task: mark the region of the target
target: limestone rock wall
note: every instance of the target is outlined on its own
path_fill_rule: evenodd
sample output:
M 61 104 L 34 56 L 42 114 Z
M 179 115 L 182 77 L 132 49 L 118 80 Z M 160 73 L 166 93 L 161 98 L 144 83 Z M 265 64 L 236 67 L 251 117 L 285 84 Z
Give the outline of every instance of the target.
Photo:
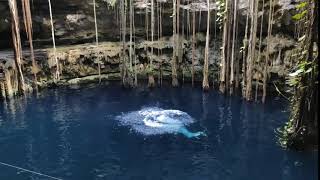
M 57 46 L 71 45 L 76 44 L 90 43 L 95 40 L 95 36 L 92 0 L 51 0 Z M 117 7 L 110 7 L 107 0 L 96 0 L 97 8 L 97 20 L 99 37 L 100 41 L 119 41 L 119 34 L 120 30 L 119 23 L 119 11 Z M 32 0 L 32 11 L 34 39 L 34 44 L 36 47 L 43 48 L 43 46 L 51 46 L 51 31 L 48 4 L 47 0 Z M 294 12 L 293 10 L 297 0 L 278 0 L 276 6 L 274 32 L 292 36 L 294 28 L 294 23 L 291 17 Z M 8 4 L 8 0 L 0 0 L 0 49 L 5 49 L 12 48 L 11 44 L 10 19 Z M 143 0 L 134 0 L 135 4 L 135 17 L 136 39 L 146 40 L 145 25 L 145 8 L 150 4 L 145 4 Z M 158 0 L 163 3 L 162 12 L 162 27 L 164 36 L 172 36 L 172 1 Z M 248 0 L 240 0 L 239 5 L 240 12 L 239 23 L 239 34 L 241 35 L 244 30 L 246 16 L 247 12 Z M 202 12 L 198 11 L 196 13 L 197 32 L 205 32 L 206 28 L 206 12 L 202 10 Z M 187 12 L 181 8 L 180 19 L 180 31 L 184 26 L 184 32 L 187 32 Z M 27 48 L 26 36 L 23 29 L 23 25 L 21 25 L 22 40 Z M 204 0 L 198 0 L 200 7 L 206 7 L 206 1 Z M 259 15 L 268 16 L 268 10 L 260 11 Z M 181 5 L 188 3 L 182 0 Z M 263 21 L 266 28 L 267 26 L 267 21 Z M 20 10 L 21 22 L 22 20 L 21 7 Z M 215 8 L 213 8 L 212 13 L 216 13 Z M 157 29 L 157 22 L 154 29 Z M 268 0 L 264 1 L 267 5 Z
M 61 83 L 78 82 L 82 79 L 93 80 L 98 78 L 98 63 L 101 63 L 101 72 L 104 79 L 115 80 L 120 80 L 120 70 L 122 61 L 128 61 L 129 45 L 127 36 L 126 52 L 125 56 L 121 56 L 122 46 L 119 42 L 119 13 L 117 9 L 109 7 L 105 0 L 97 1 L 98 30 L 100 43 L 99 48 L 94 45 L 95 38 L 92 0 L 52 0 L 55 31 L 57 42 L 57 55 L 59 60 L 62 77 Z M 154 60 L 155 78 L 162 76 L 166 79 L 171 79 L 172 37 L 172 10 L 169 1 L 164 4 L 162 25 L 164 38 L 155 38 L 155 42 L 146 41 L 144 5 L 143 0 L 136 0 L 135 8 L 136 46 L 136 65 L 139 79 L 147 79 L 147 66 L 151 55 Z M 23 66 L 27 83 L 32 85 L 32 72 L 38 72 L 39 85 L 45 86 L 53 82 L 52 76 L 56 66 L 51 49 L 52 45 L 47 1 L 39 0 L 33 0 L 32 8 L 33 12 L 34 42 L 36 49 L 36 59 L 38 66 L 35 70 L 31 68 L 30 55 L 23 28 L 21 28 L 24 53 Z M 290 58 L 295 42 L 293 35 L 295 25 L 291 18 L 294 11 L 295 0 L 278 0 L 275 9 L 275 16 L 271 49 L 271 55 L 272 63 L 269 69 L 270 81 L 284 78 L 295 63 L 295 59 Z M 10 19 L 6 0 L 0 0 L 0 89 L 6 92 L 6 87 L 11 86 L 16 89 L 16 82 L 8 85 L 9 81 L 15 82 L 16 76 L 12 50 L 10 35 Z M 180 81 L 191 81 L 192 52 L 190 36 L 186 36 L 187 28 L 187 15 L 180 12 L 181 20 L 180 30 L 185 35 L 180 34 L 181 47 L 180 51 L 181 57 L 178 61 L 178 73 Z M 221 35 L 218 26 L 213 23 L 211 27 L 209 63 L 209 76 L 210 82 L 218 82 L 219 74 L 221 54 Z M 202 81 L 202 74 L 204 55 L 206 20 L 206 12 L 196 12 L 197 28 L 195 60 L 195 80 Z M 266 52 L 266 36 L 262 40 L 262 46 L 261 57 L 255 63 L 253 77 L 254 81 L 261 82 L 264 60 Z M 239 52 L 242 45 L 242 39 L 245 23 L 247 0 L 240 0 L 239 35 L 236 51 Z M 267 17 L 269 13 L 260 11 L 259 15 Z M 150 47 L 154 47 L 154 55 L 150 51 Z M 263 26 L 268 27 L 265 20 Z M 266 35 L 265 27 L 262 34 Z M 212 14 L 216 13 L 213 8 Z M 242 57 L 238 54 L 240 61 Z

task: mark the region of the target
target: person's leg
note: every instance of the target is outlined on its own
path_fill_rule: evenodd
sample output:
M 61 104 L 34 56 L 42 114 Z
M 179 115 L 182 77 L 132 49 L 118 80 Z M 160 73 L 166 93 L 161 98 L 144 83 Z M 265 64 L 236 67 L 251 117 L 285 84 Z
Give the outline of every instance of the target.
M 180 127 L 182 128 L 179 128 L 178 132 L 183 134 L 184 135 L 189 138 L 198 137 L 202 135 L 205 136 L 207 135 L 203 132 L 199 131 L 200 132 L 194 132 L 196 133 L 191 132 L 187 129 L 184 127 Z

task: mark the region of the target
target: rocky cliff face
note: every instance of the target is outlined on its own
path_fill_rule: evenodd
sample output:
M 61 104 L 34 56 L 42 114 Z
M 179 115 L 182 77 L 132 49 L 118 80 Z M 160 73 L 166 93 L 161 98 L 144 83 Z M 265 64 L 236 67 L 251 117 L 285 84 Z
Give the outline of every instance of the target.
M 52 4 L 55 33 L 57 41 L 57 45 L 66 45 L 93 42 L 95 34 L 94 29 L 93 7 L 92 0 L 51 0 Z M 101 41 L 119 41 L 119 34 L 120 30 L 119 23 L 119 11 L 117 7 L 110 7 L 107 0 L 97 0 L 97 20 L 99 37 Z M 32 0 L 32 7 L 33 27 L 35 46 L 42 47 L 45 45 L 51 45 L 51 34 L 48 4 L 47 0 Z M 294 5 L 296 0 L 278 0 L 276 7 L 274 33 L 281 33 L 289 36 L 293 34 L 294 27 L 294 23 L 291 18 Z M 10 17 L 7 0 L 0 0 L 0 48 L 11 48 L 10 29 Z M 137 38 L 146 39 L 145 26 L 145 7 L 151 5 L 145 4 L 143 0 L 135 0 L 135 25 Z M 171 1 L 165 1 L 161 0 L 162 4 L 162 23 L 163 35 L 168 36 L 172 35 L 172 8 Z M 239 4 L 240 12 L 239 31 L 244 31 L 246 12 L 247 14 L 248 0 L 240 0 Z M 196 14 L 198 27 L 197 32 L 205 32 L 206 28 L 206 12 L 198 12 Z M 184 32 L 187 32 L 187 26 L 182 25 L 188 23 L 186 10 L 180 10 L 181 22 L 180 28 L 184 28 Z M 200 9 L 206 5 L 204 0 L 197 1 Z M 260 11 L 260 17 L 263 13 L 267 17 L 267 10 L 264 12 Z M 24 41 L 26 39 L 24 32 L 21 26 Z M 212 12 L 214 14 L 216 8 L 214 5 Z M 264 21 L 265 27 L 267 27 L 267 21 Z M 186 4 L 186 2 L 182 0 L 181 3 Z M 189 6 L 181 6 L 185 9 Z M 156 23 L 156 30 L 158 23 Z M 265 3 L 269 2 L 266 0 Z
M 58 49 L 58 58 L 61 65 L 62 83 L 76 83 L 82 80 L 95 80 L 102 78 L 111 80 L 120 78 L 120 71 L 121 59 L 128 59 L 128 44 L 125 57 L 121 57 L 122 46 L 119 42 L 119 13 L 117 9 L 109 7 L 106 1 L 97 1 L 98 32 L 101 45 L 97 47 L 91 44 L 95 39 L 92 0 L 52 0 L 55 31 Z M 155 77 L 171 78 L 172 38 L 172 12 L 171 5 L 166 2 L 163 6 L 162 27 L 164 36 L 152 43 L 146 40 L 145 25 L 145 13 L 143 1 L 137 0 L 135 6 L 136 46 L 136 65 L 139 79 L 147 78 L 147 71 L 148 57 L 153 56 L 155 60 Z M 40 80 L 39 85 L 46 85 L 52 83 L 52 74 L 56 65 L 52 55 L 51 42 L 51 35 L 47 0 L 33 0 L 33 5 L 34 43 L 37 48 L 36 59 L 39 67 L 35 70 L 31 68 L 31 63 L 28 51 L 24 51 L 24 70 L 27 80 L 31 85 L 32 72 L 36 71 Z M 291 19 L 295 2 L 294 0 L 279 0 L 275 8 L 275 16 L 271 50 L 272 65 L 268 72 L 276 79 L 286 76 L 295 60 L 289 58 L 295 43 L 293 37 L 294 23 Z M 181 12 L 181 31 L 186 33 L 180 35 L 181 47 L 181 58 L 178 63 L 179 79 L 187 81 L 191 80 L 191 69 L 192 53 L 190 36 L 186 35 L 188 22 L 186 13 Z M 213 20 L 211 34 L 209 62 L 210 82 L 218 81 L 221 53 L 221 34 Z M 201 82 L 203 66 L 205 38 L 203 33 L 206 28 L 206 12 L 197 12 L 197 43 L 195 55 L 195 79 Z M 0 51 L 0 81 L 1 89 L 5 89 L 3 82 L 14 79 L 14 71 L 13 55 L 10 50 Z M 0 47 L 7 49 L 11 48 L 10 37 L 9 14 L 6 0 L 0 0 L 0 9 L 3 13 L 0 17 Z M 245 23 L 247 0 L 240 0 L 240 10 L 239 35 L 238 48 L 242 45 L 242 39 Z M 254 68 L 254 79 L 257 83 L 262 77 L 262 69 L 257 61 Z M 266 46 L 266 40 L 263 36 L 262 43 L 262 55 Z M 101 63 L 101 77 L 98 76 L 98 63 Z M 267 12 L 260 11 L 260 15 L 268 16 Z M 154 55 L 149 51 L 150 47 L 154 47 Z M 268 22 L 264 21 L 263 27 L 267 27 Z M 263 29 L 263 34 L 266 35 L 266 28 Z M 25 42 L 25 49 L 27 49 L 27 42 Z
M 92 0 L 52 0 L 52 8 L 56 39 L 57 39 L 57 45 L 65 45 L 94 42 L 95 33 Z M 97 19 L 99 38 L 102 41 L 119 41 L 119 34 L 120 30 L 119 21 L 119 11 L 117 7 L 110 7 L 106 1 L 101 0 L 97 2 L 96 10 L 97 12 Z M 34 38 L 35 43 L 38 47 L 42 47 L 44 45 L 51 45 L 51 34 L 48 4 L 47 0 L 33 0 L 32 10 Z M 10 17 L 8 9 L 8 0 L 0 0 L 0 8 L 1 12 L 5 12 L 0 16 L 0 33 L 1 37 L 8 37 L 6 38 L 1 38 L 0 48 L 8 48 L 10 43 Z M 137 4 L 135 10 L 135 18 L 136 36 L 143 38 L 145 35 L 144 25 L 145 15 L 145 10 L 138 8 L 142 5 Z M 172 22 L 170 16 L 172 12 L 168 12 L 167 10 L 163 10 L 163 23 L 162 23 L 164 35 L 171 33 Z M 23 29 L 20 31 L 24 34 Z

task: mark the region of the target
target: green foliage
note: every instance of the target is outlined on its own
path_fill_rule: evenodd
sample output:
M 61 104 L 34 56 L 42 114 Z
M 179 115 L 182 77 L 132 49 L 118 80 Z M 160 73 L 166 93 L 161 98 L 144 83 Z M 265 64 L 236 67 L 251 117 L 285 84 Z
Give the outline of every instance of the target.
M 296 7 L 297 12 L 292 18 L 297 21 L 301 22 L 307 26 L 304 31 L 304 35 L 298 39 L 297 47 L 293 52 L 291 57 L 298 60 L 298 64 L 288 76 L 286 84 L 294 88 L 293 96 L 290 98 L 291 102 L 291 115 L 289 120 L 282 128 L 278 128 L 277 131 L 279 143 L 282 147 L 287 148 L 289 144 L 288 143 L 292 143 L 295 137 L 293 136 L 300 128 L 305 129 L 304 125 L 300 123 L 299 127 L 295 127 L 298 121 L 303 110 L 301 106 L 303 103 L 301 98 L 303 93 L 305 98 L 312 98 L 312 94 L 314 81 L 317 81 L 318 69 L 318 63 L 317 59 L 318 53 L 316 49 L 311 49 L 314 42 L 311 42 L 312 38 L 311 39 L 312 34 L 309 33 L 309 28 L 313 28 L 310 25 L 311 18 L 309 13 L 310 9 L 309 5 L 308 0 L 299 3 Z M 310 58 L 310 52 L 312 56 Z
M 306 76 L 312 72 L 316 72 L 317 70 L 317 63 L 313 61 L 314 62 L 308 62 L 305 60 L 301 60 L 301 61 L 298 65 L 296 70 L 293 72 L 289 74 L 289 77 L 287 81 L 287 84 L 291 86 L 297 86 L 300 82 L 302 79 L 302 78 Z
M 297 21 L 302 20 L 308 13 L 308 9 L 307 11 L 308 5 L 307 7 L 308 3 L 309 2 L 305 2 L 304 1 L 300 2 L 297 6 L 296 4 L 296 10 L 300 11 L 299 13 L 295 14 L 292 18 Z
M 218 23 L 219 27 L 219 29 L 222 29 L 224 20 L 225 20 L 226 10 L 227 12 L 225 5 L 226 5 L 224 0 L 218 0 L 216 1 L 217 9 L 217 17 L 216 22 Z
M 308 44 L 314 42 L 308 42 L 307 34 L 304 35 L 298 39 L 299 46 L 297 48 L 296 52 L 292 56 L 300 61 L 299 62 L 299 63 L 292 73 L 290 73 L 287 82 L 288 85 L 296 87 L 300 84 L 301 84 L 302 78 L 308 76 L 311 72 L 317 73 L 318 69 L 317 67 L 318 63 L 313 60 L 311 62 L 307 60 L 308 56 L 309 47 Z M 308 19 L 302 19 L 309 14 L 308 7 L 309 3 L 306 1 L 302 1 L 296 6 L 296 10 L 300 12 L 296 14 L 292 17 L 294 20 L 301 21 L 305 21 L 305 23 L 308 23 Z
M 301 9 L 307 6 L 305 5 L 308 5 L 308 2 L 300 2 L 296 7 L 296 9 Z
M 305 18 L 305 16 L 308 12 L 309 11 L 306 10 L 302 11 L 303 12 L 297 14 L 292 17 L 294 20 L 301 20 L 304 16 Z

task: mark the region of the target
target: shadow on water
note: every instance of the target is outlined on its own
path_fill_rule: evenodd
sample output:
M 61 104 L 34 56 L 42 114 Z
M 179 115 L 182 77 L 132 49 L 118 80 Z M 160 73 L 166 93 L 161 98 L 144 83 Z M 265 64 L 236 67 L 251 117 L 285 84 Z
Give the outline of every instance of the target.
M 251 179 L 268 180 L 272 179 L 287 180 L 317 179 L 318 156 L 316 152 L 295 152 L 282 150 L 276 143 L 274 129 L 282 125 L 288 119 L 287 103 L 280 99 L 270 98 L 267 104 L 251 103 L 244 102 L 238 97 L 225 97 L 216 92 L 203 93 L 200 88 L 192 88 L 185 85 L 184 89 L 165 87 L 151 91 L 144 87 L 133 90 L 124 89 L 117 85 L 110 86 L 90 86 L 45 90 L 36 95 L 27 96 L 5 101 L 0 104 L 0 161 L 8 163 L 68 180 L 109 179 L 137 179 L 141 180 L 174 179 L 207 179 L 244 180 Z M 187 113 L 196 121 L 186 127 L 192 131 L 204 130 L 208 136 L 198 139 L 189 139 L 180 134 L 160 134 L 150 136 L 135 132 L 129 127 L 120 125 L 116 119 L 118 115 L 139 110 L 148 107 L 156 107 L 164 109 L 176 109 Z M 6 167 L 0 166 L 0 179 L 13 179 L 18 180 L 43 178 L 35 175 Z

